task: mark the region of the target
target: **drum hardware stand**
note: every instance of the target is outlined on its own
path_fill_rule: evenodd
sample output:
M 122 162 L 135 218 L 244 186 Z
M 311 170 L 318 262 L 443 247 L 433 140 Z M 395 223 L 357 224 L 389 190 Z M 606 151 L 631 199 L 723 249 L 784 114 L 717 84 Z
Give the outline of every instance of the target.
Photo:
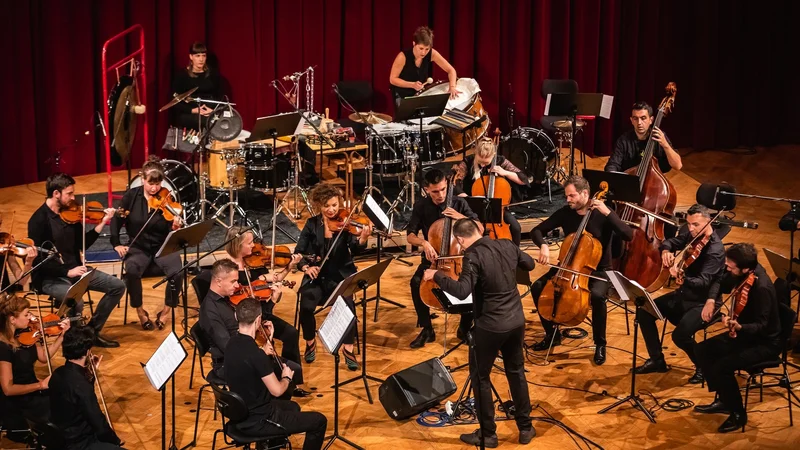
M 297 239 L 284 229 L 277 224 L 277 217 L 283 207 L 283 204 L 286 200 L 289 192 L 286 193 L 280 207 L 279 207 L 277 193 L 277 171 L 276 169 L 272 171 L 272 184 L 273 212 L 270 224 L 267 228 L 271 228 L 271 248 L 274 249 L 276 232 L 278 230 L 294 242 L 297 243 Z M 277 130 L 273 129 L 269 131 L 273 142 L 273 154 L 270 163 L 275 167 L 277 160 L 274 156 L 274 149 L 276 148 L 277 138 Z M 305 192 L 301 187 L 301 193 L 306 201 L 306 205 L 308 208 L 308 200 Z M 273 262 L 271 269 L 274 269 L 274 257 Z M 299 158 L 297 163 L 300 163 Z
M 392 212 L 396 212 L 401 215 L 405 209 L 412 210 L 415 200 L 415 192 L 418 184 L 415 181 L 415 175 L 418 156 L 416 151 L 412 149 L 411 145 L 409 143 L 404 151 L 404 158 L 410 163 L 410 179 L 404 179 L 402 188 L 394 202 L 390 204 L 387 214 L 391 214 Z M 407 190 L 409 190 L 410 203 L 403 201 Z M 402 202 L 401 209 L 397 209 L 401 202 Z
M 278 210 L 285 210 L 287 217 L 295 221 L 299 220 L 302 216 L 303 210 L 308 210 L 312 217 L 314 214 L 308 199 L 307 190 L 301 185 L 300 174 L 302 171 L 302 166 L 304 162 L 300 154 L 299 145 L 297 142 L 295 152 L 295 160 L 292 174 L 288 180 L 288 189 L 285 193 Z M 298 195 L 304 200 L 305 208 L 298 209 L 297 205 L 299 200 Z M 294 197 L 293 211 L 287 204 L 289 198 Z M 277 168 L 272 171 L 276 173 Z M 275 195 L 275 189 L 272 194 Z

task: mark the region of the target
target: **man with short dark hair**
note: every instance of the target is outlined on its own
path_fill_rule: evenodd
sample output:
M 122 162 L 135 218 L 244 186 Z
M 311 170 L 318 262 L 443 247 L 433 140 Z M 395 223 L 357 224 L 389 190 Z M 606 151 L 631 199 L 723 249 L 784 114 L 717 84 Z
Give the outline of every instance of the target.
M 781 350 L 780 334 L 781 326 L 778 304 L 773 284 L 763 267 L 758 262 L 757 249 L 750 243 L 733 244 L 726 252 L 725 274 L 714 282 L 709 293 L 709 302 L 721 292 L 726 293 L 741 289 L 745 283 L 751 283 L 746 304 L 736 319 L 725 316 L 722 323 L 732 332 L 718 334 L 698 344 L 695 351 L 698 366 L 702 368 L 710 392 L 716 392 L 717 396 L 712 404 L 695 406 L 695 411 L 702 413 L 726 413 L 730 415 L 718 428 L 718 432 L 725 433 L 739 429 L 746 424 L 747 418 L 735 372 L 779 354 Z
M 87 365 L 92 363 L 88 358 L 88 353 L 94 342 L 95 337 L 93 329 L 89 327 L 72 327 L 64 334 L 63 353 L 66 363 L 61 367 L 54 370 L 49 382 L 49 391 L 51 411 L 50 419 L 63 433 L 67 450 L 107 450 L 120 449 L 121 442 L 99 407 L 94 385 L 87 378 Z M 100 358 L 93 363 L 99 365 Z
M 34 242 L 36 246 L 50 248 L 54 245 L 60 253 L 62 261 L 57 258 L 51 259 L 32 274 L 33 285 L 43 293 L 53 296 L 58 304 L 63 302 L 70 286 L 89 270 L 80 254 L 85 240 L 85 248 L 89 248 L 97 239 L 104 226 L 114 215 L 116 210 L 110 207 L 104 210 L 105 216 L 97 225 L 84 233 L 81 222 L 68 225 L 59 215 L 62 209 L 66 209 L 70 203 L 75 201 L 75 180 L 67 174 L 57 173 L 48 177 L 46 185 L 47 198 L 43 205 L 34 212 L 28 223 L 28 235 Z M 103 326 L 125 292 L 125 284 L 121 279 L 96 270 L 89 285 L 89 290 L 102 292 L 105 294 L 97 304 L 89 324 L 96 332 L 95 345 L 99 347 L 119 347 L 119 343 L 100 335 Z M 71 315 L 80 315 L 83 309 L 83 300 L 78 300 L 72 309 Z M 40 253 L 35 264 L 40 262 L 48 255 Z
M 591 276 L 604 278 L 603 272 L 611 269 L 610 241 L 615 234 L 625 241 L 632 239 L 632 230 L 612 211 L 602 201 L 591 198 L 589 182 L 580 176 L 572 176 L 563 183 L 567 204 L 556 211 L 532 230 L 531 235 L 533 241 L 539 248 L 538 263 L 543 264 L 550 264 L 550 249 L 544 239 L 545 234 L 557 228 L 561 228 L 566 236 L 575 233 L 586 215 L 595 210 L 586 226 L 586 230 L 590 235 L 599 240 L 603 248 L 601 260 Z M 592 278 L 588 283 L 591 295 L 593 337 L 595 345 L 594 363 L 598 365 L 604 364 L 606 357 L 606 336 L 607 310 L 605 302 L 609 286 L 608 282 Z M 535 351 L 543 351 L 561 343 L 561 335 L 555 331 L 555 323 L 539 314 L 546 337 L 532 346 Z M 534 282 L 531 288 L 531 295 L 537 307 L 540 296 L 546 285 L 557 274 L 558 268 L 554 268 Z
M 435 341 L 435 333 L 431 320 L 430 308 L 421 300 L 420 287 L 424 271 L 431 267 L 431 262 L 437 260 L 439 249 L 435 249 L 428 240 L 429 229 L 437 220 L 446 216 L 454 219 L 469 218 L 477 221 L 478 216 L 470 209 L 467 202 L 462 198 L 452 194 L 452 206 L 446 209 L 446 202 L 448 190 L 448 181 L 442 171 L 438 169 L 430 169 L 423 177 L 423 186 L 427 196 L 417 200 L 414 205 L 409 223 L 406 229 L 407 233 L 407 240 L 409 244 L 422 247 L 423 253 L 421 257 L 421 262 L 411 279 L 410 284 L 413 302 L 418 319 L 417 324 L 422 329 L 418 336 L 411 342 L 410 348 L 422 348 L 426 343 Z M 462 316 L 457 336 L 463 340 L 469 327 L 470 315 L 466 314 Z
M 712 283 L 721 274 L 725 264 L 725 253 L 723 244 L 710 225 L 711 218 L 708 208 L 695 203 L 687 212 L 687 227 L 675 237 L 664 240 L 661 245 L 663 266 L 670 268 L 671 275 L 682 281 L 678 289 L 655 299 L 655 303 L 663 316 L 675 326 L 672 335 L 673 342 L 686 353 L 696 368 L 694 375 L 689 380 L 690 385 L 703 383 L 703 371 L 697 364 L 694 349 L 697 344 L 694 335 L 713 319 L 718 295 L 711 292 Z M 637 319 L 650 357 L 643 364 L 635 369 L 637 374 L 645 374 L 655 372 L 667 372 L 669 368 L 665 361 L 655 317 L 640 308 L 637 314 Z M 703 239 L 707 235 L 708 240 L 695 260 L 686 267 L 682 275 L 675 268 L 675 252 L 682 250 L 692 243 Z
M 498 444 L 494 419 L 494 403 L 492 397 L 490 374 L 498 352 L 502 352 L 506 376 L 514 403 L 516 423 L 520 432 L 519 439 L 520 444 L 528 444 L 535 435 L 530 416 L 531 407 L 524 366 L 523 343 L 525 328 L 525 319 L 516 282 L 516 269 L 534 270 L 534 260 L 511 241 L 506 239 L 495 240 L 482 236 L 478 224 L 470 219 L 458 219 L 453 228 L 453 234 L 460 245 L 465 249 L 462 270 L 457 281 L 434 269 L 427 269 L 424 274 L 424 280 L 433 280 L 446 292 L 462 300 L 472 293 L 475 322 L 472 343 L 473 350 L 469 354 L 470 372 L 476 392 L 476 405 L 480 410 L 480 429 L 472 433 L 461 435 L 461 440 L 469 444 L 478 445 L 482 433 L 486 447 L 495 448 Z
M 617 140 L 613 151 L 605 167 L 605 171 L 623 172 L 639 165 L 652 130 L 652 134 L 655 145 L 653 156 L 657 159 L 660 170 L 665 173 L 673 169 L 680 170 L 682 166 L 681 156 L 673 149 L 670 141 L 660 128 L 653 126 L 654 119 L 653 110 L 651 106 L 645 102 L 636 102 L 632 107 L 632 112 L 630 120 L 634 128 L 622 134 Z
M 282 432 L 275 424 L 281 425 L 289 434 L 306 433 L 303 450 L 319 450 L 322 446 L 327 425 L 327 418 L 319 412 L 301 412 L 298 404 L 290 400 L 281 399 L 291 387 L 294 371 L 288 366 L 277 367 L 274 349 L 268 348 L 260 349 L 256 343 L 255 337 L 261 321 L 261 306 L 257 300 L 248 298 L 241 301 L 236 307 L 237 332 L 231 336 L 225 348 L 228 388 L 242 398 L 247 406 L 249 413 L 245 420 L 236 424 L 237 429 L 248 435 L 278 434 Z M 268 336 L 273 332 L 269 326 L 266 332 Z M 281 378 L 276 377 L 276 373 L 280 373 Z

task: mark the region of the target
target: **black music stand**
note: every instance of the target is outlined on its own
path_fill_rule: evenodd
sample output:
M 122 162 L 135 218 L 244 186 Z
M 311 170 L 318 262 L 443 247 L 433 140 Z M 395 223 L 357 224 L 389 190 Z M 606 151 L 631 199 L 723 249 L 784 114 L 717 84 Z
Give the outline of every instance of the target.
M 595 193 L 601 190 L 600 185 L 603 181 L 608 184 L 608 191 L 607 198 L 611 201 L 637 203 L 641 200 L 641 191 L 638 176 L 619 172 L 611 172 L 587 169 L 583 169 L 582 176 L 589 182 L 591 193 Z
M 437 117 L 443 114 L 449 99 L 449 93 L 440 94 L 417 96 L 403 98 L 398 106 L 395 118 L 395 122 L 400 122 L 415 119 L 419 121 L 419 135 L 421 140 L 423 135 L 423 118 L 430 117 Z M 415 201 L 415 185 L 414 175 L 415 171 L 417 154 L 415 154 L 412 162 L 411 193 L 411 202 L 412 208 Z M 420 140 L 419 148 L 423 147 Z
M 154 389 L 161 392 L 161 409 L 162 419 L 161 423 L 162 439 L 162 450 L 167 450 L 166 435 L 166 384 L 171 381 L 172 391 L 171 414 L 171 438 L 169 446 L 170 450 L 177 449 L 175 438 L 175 412 L 174 379 L 175 373 L 188 355 L 173 330 L 171 331 L 146 363 L 140 363 L 141 366 Z
M 575 175 L 575 166 L 574 161 L 575 151 L 574 144 L 576 129 L 577 116 L 591 116 L 609 119 L 613 103 L 613 97 L 600 93 L 574 93 L 570 94 L 563 93 L 559 94 L 548 94 L 545 107 L 544 115 L 555 116 L 568 116 L 571 122 L 570 161 L 569 176 Z
M 500 198 L 491 198 L 480 196 L 471 196 L 465 198 L 471 211 L 475 212 L 478 216 L 479 220 L 483 226 L 485 231 L 488 232 L 487 224 L 503 224 L 502 206 L 502 202 Z
M 187 262 L 187 247 L 199 246 L 213 226 L 215 219 L 211 218 L 203 222 L 199 222 L 186 227 L 171 231 L 162 246 L 155 255 L 154 259 L 169 255 L 179 251 L 183 251 L 183 262 L 185 266 Z M 188 334 L 189 329 L 188 322 L 188 280 L 185 273 L 183 276 L 183 291 L 182 296 L 184 315 L 183 321 L 184 325 L 183 334 L 178 338 L 181 340 L 192 337 Z M 174 279 L 170 278 L 168 289 L 172 289 L 173 295 L 177 291 L 174 283 Z M 175 331 L 175 314 L 173 307 L 172 312 L 172 330 Z M 169 277 L 171 274 L 165 274 Z
M 334 390 L 335 394 L 334 417 L 334 431 L 333 435 L 326 437 L 329 441 L 324 448 L 327 449 L 338 439 L 359 450 L 364 449 L 339 434 L 338 420 L 339 412 L 339 365 L 340 361 L 339 350 L 342 344 L 344 337 L 350 332 L 356 324 L 355 316 L 349 309 L 344 301 L 337 296 L 337 299 L 333 305 L 329 314 L 317 332 L 324 347 L 334 356 L 335 366 L 335 379 Z
M 646 289 L 634 281 L 630 280 L 619 272 L 615 271 L 604 272 L 615 289 L 621 301 L 625 302 L 633 301 L 635 306 L 632 360 L 631 377 L 631 389 L 628 396 L 599 411 L 598 414 L 602 414 L 623 404 L 630 403 L 636 408 L 640 409 L 652 423 L 656 423 L 654 416 L 644 405 L 636 390 L 635 384 L 636 376 L 637 345 L 638 339 L 638 321 L 636 318 L 639 310 L 642 309 L 659 320 L 665 320 L 653 301 Z
M 375 264 L 352 275 L 342 281 L 337 289 L 329 299 L 327 303 L 339 296 L 345 297 L 350 296 L 354 296 L 356 291 L 361 290 L 363 294 L 361 304 L 362 310 L 361 365 L 361 374 L 343 382 L 334 385 L 334 387 L 343 386 L 358 380 L 363 380 L 369 403 L 372 405 L 373 401 L 367 380 L 370 380 L 381 383 L 385 380 L 366 374 L 367 340 L 366 328 L 367 320 L 367 310 L 366 291 L 369 286 L 376 284 L 393 259 L 389 259 Z

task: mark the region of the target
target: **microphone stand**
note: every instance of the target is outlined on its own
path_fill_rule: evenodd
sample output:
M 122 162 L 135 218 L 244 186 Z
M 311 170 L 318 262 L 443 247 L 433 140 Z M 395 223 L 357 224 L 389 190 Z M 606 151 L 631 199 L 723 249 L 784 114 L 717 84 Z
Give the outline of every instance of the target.
M 14 286 L 18 285 L 20 281 L 24 279 L 29 275 L 36 270 L 41 266 L 50 260 L 60 255 L 59 253 L 53 250 L 48 255 L 46 258 L 23 274 L 13 283 L 11 283 L 0 291 L 0 294 L 4 293 Z

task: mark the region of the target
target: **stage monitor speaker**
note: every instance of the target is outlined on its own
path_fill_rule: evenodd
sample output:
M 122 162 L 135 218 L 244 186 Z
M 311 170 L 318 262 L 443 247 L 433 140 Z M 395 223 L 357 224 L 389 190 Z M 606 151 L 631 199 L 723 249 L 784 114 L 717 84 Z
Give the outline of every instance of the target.
M 439 358 L 433 358 L 389 376 L 379 389 L 379 398 L 381 403 L 389 416 L 396 420 L 403 420 L 420 413 L 453 394 L 458 388 L 449 373 Z

